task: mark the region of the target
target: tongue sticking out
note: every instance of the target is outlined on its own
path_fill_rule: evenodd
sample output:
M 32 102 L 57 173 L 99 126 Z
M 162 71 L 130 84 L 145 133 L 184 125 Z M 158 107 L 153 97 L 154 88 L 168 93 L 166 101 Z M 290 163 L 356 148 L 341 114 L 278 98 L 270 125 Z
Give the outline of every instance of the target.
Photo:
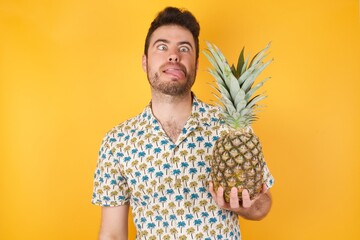
M 171 75 L 176 78 L 179 79 L 184 78 L 185 76 L 184 72 L 180 69 L 175 69 L 171 68 L 166 70 L 165 69 L 164 73 Z

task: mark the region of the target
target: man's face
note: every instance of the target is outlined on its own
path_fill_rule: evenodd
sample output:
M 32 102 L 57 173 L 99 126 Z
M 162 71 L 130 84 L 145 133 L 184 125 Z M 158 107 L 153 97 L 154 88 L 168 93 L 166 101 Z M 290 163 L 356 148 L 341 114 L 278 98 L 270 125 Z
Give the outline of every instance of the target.
M 195 80 L 197 67 L 195 43 L 191 32 L 186 29 L 176 25 L 166 25 L 160 27 L 154 31 L 150 39 L 148 51 L 148 56 L 143 55 L 142 66 L 147 73 L 148 79 L 153 91 L 162 93 L 167 95 L 178 96 L 189 92 Z

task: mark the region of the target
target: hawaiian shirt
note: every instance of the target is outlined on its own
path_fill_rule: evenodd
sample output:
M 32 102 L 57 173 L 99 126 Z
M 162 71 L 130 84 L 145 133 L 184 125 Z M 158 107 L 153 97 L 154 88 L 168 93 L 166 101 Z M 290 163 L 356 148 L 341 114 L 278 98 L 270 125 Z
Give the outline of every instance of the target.
M 209 161 L 212 157 L 212 150 L 215 142 L 226 129 L 218 108 L 204 103 L 194 96 L 192 108 L 192 113 L 175 143 L 166 134 L 152 112 L 150 105 L 146 107 L 142 113 L 135 117 L 126 121 L 110 130 L 103 139 L 99 153 L 98 161 L 94 177 L 93 204 L 103 206 L 118 206 L 126 204 L 131 204 L 133 219 L 137 232 L 137 239 L 206 239 L 241 239 L 238 217 L 235 213 L 219 208 L 208 191 L 208 183 L 211 169 Z M 274 179 L 265 165 L 264 175 L 266 184 L 270 189 Z

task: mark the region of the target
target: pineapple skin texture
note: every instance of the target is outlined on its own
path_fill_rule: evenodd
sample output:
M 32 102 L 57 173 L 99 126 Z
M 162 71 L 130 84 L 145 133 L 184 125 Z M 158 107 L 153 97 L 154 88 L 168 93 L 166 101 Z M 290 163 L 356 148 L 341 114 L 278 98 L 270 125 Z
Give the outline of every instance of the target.
M 224 197 L 226 202 L 230 202 L 230 192 L 232 187 L 236 187 L 238 190 L 238 196 L 241 203 L 242 201 L 242 190 L 247 189 L 250 195 L 250 199 L 252 199 L 258 195 L 261 191 L 264 183 L 263 177 L 264 171 L 263 171 L 265 164 L 261 144 L 258 137 L 254 133 L 242 131 L 230 131 L 216 141 L 213 151 L 213 157 L 211 161 L 211 175 L 215 191 L 221 186 L 224 190 Z

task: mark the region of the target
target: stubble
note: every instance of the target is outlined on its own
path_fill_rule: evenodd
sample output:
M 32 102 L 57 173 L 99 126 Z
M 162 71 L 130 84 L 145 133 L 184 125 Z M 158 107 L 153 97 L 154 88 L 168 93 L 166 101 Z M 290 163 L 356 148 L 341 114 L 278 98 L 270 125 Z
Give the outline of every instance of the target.
M 147 67 L 148 71 L 147 72 L 147 76 L 150 86 L 151 84 L 152 89 L 163 94 L 169 95 L 172 96 L 181 96 L 186 94 L 190 92 L 193 85 L 195 81 L 196 73 L 196 68 L 192 69 L 189 70 L 189 73 L 186 69 L 182 64 L 178 63 L 172 65 L 179 67 L 184 71 L 185 75 L 185 81 L 180 81 L 177 79 L 171 79 L 171 81 L 163 81 L 161 78 L 161 71 L 152 73 L 148 65 Z M 170 63 L 166 63 L 159 68 L 162 69 Z

